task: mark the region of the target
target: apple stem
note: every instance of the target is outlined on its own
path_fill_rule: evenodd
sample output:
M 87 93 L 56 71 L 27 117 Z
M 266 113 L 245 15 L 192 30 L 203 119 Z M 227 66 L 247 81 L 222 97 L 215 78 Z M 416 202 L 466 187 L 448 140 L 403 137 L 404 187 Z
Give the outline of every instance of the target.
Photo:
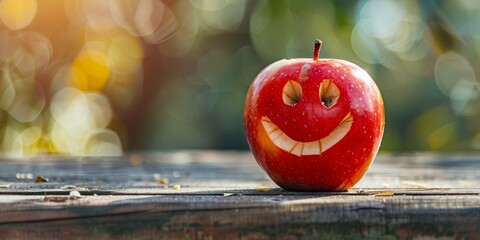
M 314 50 L 313 59 L 314 61 L 318 61 L 320 53 L 321 45 L 322 45 L 322 41 L 318 39 L 316 39 L 314 43 Z

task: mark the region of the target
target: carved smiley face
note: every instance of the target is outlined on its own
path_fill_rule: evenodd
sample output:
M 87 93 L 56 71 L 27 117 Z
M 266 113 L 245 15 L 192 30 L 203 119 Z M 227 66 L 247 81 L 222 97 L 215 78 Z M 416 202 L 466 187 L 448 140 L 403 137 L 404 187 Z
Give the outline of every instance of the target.
M 385 121 L 383 102 L 381 95 L 375 83 L 365 70 L 350 62 L 337 59 L 302 58 L 279 60 L 266 67 L 255 77 L 247 93 L 244 109 L 244 122 L 246 138 L 253 155 L 260 166 L 276 184 L 285 189 L 305 191 L 335 191 L 348 189 L 358 182 L 368 169 L 378 151 L 382 137 Z
M 350 130 L 354 120 L 351 112 L 348 112 L 342 119 L 334 129 L 324 136 L 312 141 L 303 141 L 297 140 L 287 134 L 274 122 L 267 116 L 262 117 L 261 122 L 270 140 L 279 148 L 296 156 L 319 155 L 331 148 L 344 138 Z M 324 79 L 320 84 L 318 92 L 319 99 L 323 108 L 329 109 L 335 106 L 341 97 L 340 91 L 332 79 Z M 297 82 L 289 79 L 283 87 L 282 99 L 284 104 L 291 107 L 295 107 L 302 98 L 302 86 Z

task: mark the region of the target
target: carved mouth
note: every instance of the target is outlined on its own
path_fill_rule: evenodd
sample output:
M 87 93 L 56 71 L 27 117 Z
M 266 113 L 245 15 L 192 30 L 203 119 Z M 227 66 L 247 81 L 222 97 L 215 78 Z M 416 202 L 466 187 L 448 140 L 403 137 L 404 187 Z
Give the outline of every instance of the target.
M 336 144 L 342 139 L 344 138 L 351 128 L 353 122 L 353 118 L 350 111 L 343 119 L 336 128 L 325 137 L 318 140 L 307 142 L 303 142 L 294 140 L 286 134 L 274 123 L 267 117 L 265 116 L 262 117 L 262 123 L 271 141 L 278 147 L 283 150 L 298 156 L 313 155 L 319 155 L 327 150 Z

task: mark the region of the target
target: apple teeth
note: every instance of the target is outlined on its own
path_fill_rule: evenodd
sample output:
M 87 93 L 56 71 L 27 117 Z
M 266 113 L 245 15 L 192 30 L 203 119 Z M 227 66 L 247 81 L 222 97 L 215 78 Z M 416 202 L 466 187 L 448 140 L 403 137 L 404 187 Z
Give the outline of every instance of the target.
M 302 95 L 302 89 L 299 83 L 295 81 L 291 80 L 289 80 L 285 85 L 283 89 L 283 93 L 282 97 L 285 104 L 292 106 L 296 104 L 301 99 Z
M 263 125 L 267 133 L 270 134 L 275 131 L 278 130 L 280 130 L 276 125 L 271 122 L 271 120 L 265 117 L 262 117 L 262 122 L 268 122 L 263 124 Z
M 335 129 L 328 135 L 320 140 L 324 150 L 326 150 L 330 148 L 340 141 L 348 133 L 351 128 L 353 122 L 353 118 L 349 112 L 345 117 Z
M 342 139 L 344 138 L 351 128 L 353 121 L 353 116 L 349 112 L 334 130 L 329 134 L 325 137 L 319 140 L 308 142 L 303 142 L 294 140 L 286 134 L 275 124 L 266 116 L 262 117 L 262 124 L 270 139 L 276 146 L 283 150 L 291 153 L 297 156 L 314 155 L 319 155 L 327 150 L 336 144 Z
M 329 108 L 335 105 L 337 102 L 340 95 L 340 92 L 338 88 L 334 82 L 330 79 L 324 79 L 320 85 L 319 90 L 320 98 L 322 102 L 322 103 L 325 107 Z
M 278 146 L 281 146 L 286 149 L 289 149 L 285 151 L 291 152 L 294 148 L 299 142 L 292 139 L 282 132 L 283 134 L 279 137 L 272 141 Z
M 297 156 L 301 156 L 303 152 L 304 147 L 304 143 L 301 142 L 297 142 L 294 147 L 293 149 L 289 150 L 289 152 Z
M 272 141 L 273 139 L 274 143 L 276 141 L 280 143 L 281 142 L 281 138 L 285 138 L 287 136 L 278 128 L 273 131 L 269 133 L 268 134 Z
M 303 155 L 320 155 L 322 152 L 321 142 L 319 141 L 315 141 L 311 142 L 308 142 L 304 143 L 304 148 L 302 154 Z

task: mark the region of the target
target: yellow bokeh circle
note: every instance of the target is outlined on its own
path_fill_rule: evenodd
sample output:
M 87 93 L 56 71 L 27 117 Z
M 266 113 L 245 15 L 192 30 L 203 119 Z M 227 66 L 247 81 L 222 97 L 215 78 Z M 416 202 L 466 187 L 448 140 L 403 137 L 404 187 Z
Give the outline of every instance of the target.
M 35 16 L 37 11 L 37 0 L 2 0 L 0 3 L 0 18 L 7 27 L 13 30 L 21 29 L 27 26 L 31 23 Z
M 83 91 L 100 91 L 106 84 L 110 76 L 110 64 L 108 59 L 106 55 L 100 51 L 94 50 L 85 50 L 80 53 L 76 58 L 71 66 L 68 78 L 70 85 L 79 89 Z

